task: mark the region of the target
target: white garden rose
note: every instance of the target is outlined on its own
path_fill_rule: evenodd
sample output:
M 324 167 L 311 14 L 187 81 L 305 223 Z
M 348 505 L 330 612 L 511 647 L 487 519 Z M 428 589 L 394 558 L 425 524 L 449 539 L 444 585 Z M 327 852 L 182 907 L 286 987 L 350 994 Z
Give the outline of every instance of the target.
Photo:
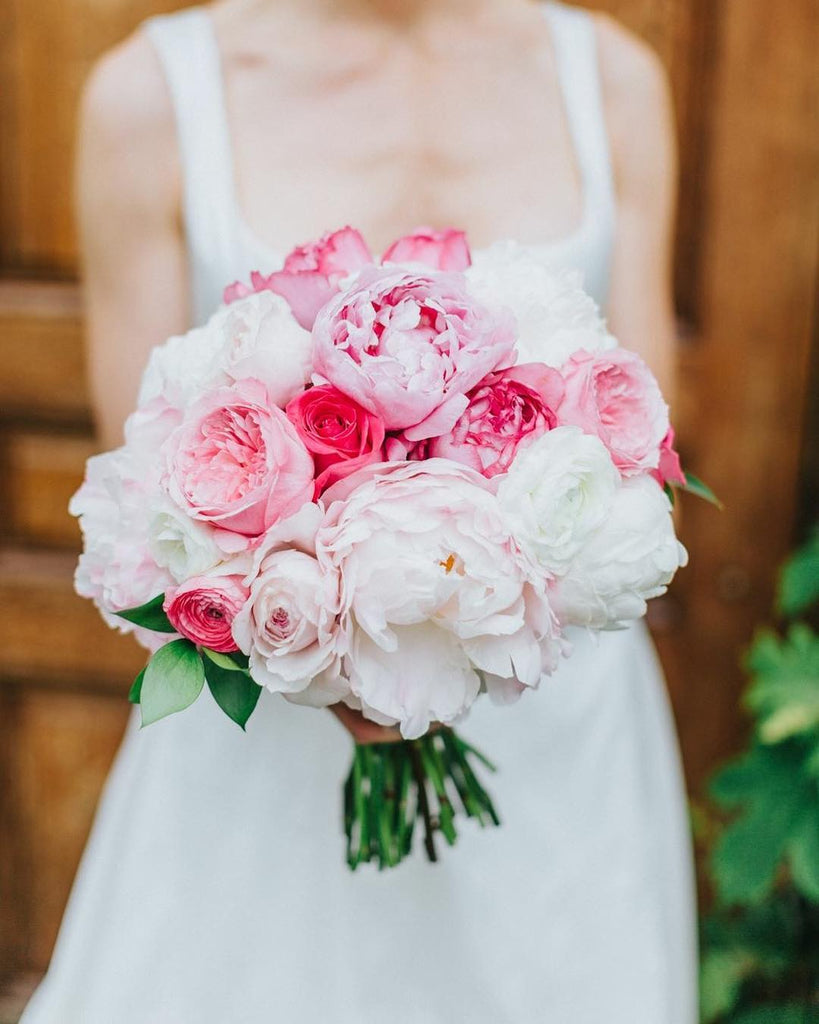
M 607 330 L 595 302 L 583 289 L 580 275 L 575 272 L 551 268 L 530 250 L 514 242 L 500 242 L 473 254 L 473 264 L 465 272 L 471 291 L 485 303 L 507 306 L 514 313 L 518 330 L 518 362 L 542 362 L 558 368 L 576 351 L 582 348 L 589 352 L 616 347 L 616 340 Z
M 202 396 L 203 392 L 246 379 L 257 379 L 265 385 L 272 401 L 281 408 L 305 387 L 310 378 L 312 345 L 310 333 L 297 324 L 285 299 L 269 291 L 251 294 L 217 310 L 205 325 L 169 340 L 152 351 L 142 382 L 139 398 L 140 408 L 160 397 L 173 407 L 182 409 Z
M 480 689 L 482 673 L 534 687 L 554 659 L 555 622 L 542 594 L 531 584 L 530 567 L 514 543 L 488 482 L 474 471 L 445 460 L 435 459 L 414 463 L 385 463 L 362 470 L 330 489 L 325 496 L 331 504 L 315 541 L 319 560 L 338 569 L 342 578 L 342 609 L 350 614 L 354 634 L 345 665 L 353 695 L 359 699 L 365 715 L 381 722 L 399 723 L 406 739 L 424 734 L 432 720 L 453 722 L 472 704 Z
M 517 453 L 507 474 L 499 478 L 497 495 L 510 529 L 525 552 L 540 568 L 547 578 L 562 575 L 593 533 L 610 513 L 620 482 L 620 477 L 605 446 L 597 437 L 584 433 L 578 427 L 564 426 L 549 431 Z
M 213 527 L 194 519 L 163 495 L 152 501 L 149 513 L 147 529 L 148 546 L 157 565 L 167 569 L 178 584 L 193 576 L 198 576 L 213 568 L 224 556 L 213 537 Z
M 663 594 L 678 568 L 687 564 L 687 551 L 675 536 L 669 500 L 657 482 L 648 475 L 625 480 L 617 493 L 612 507 L 605 521 L 583 546 L 564 576 L 555 583 L 551 596 L 562 622 L 597 629 L 620 628 L 645 614 L 647 600 Z
M 340 657 L 346 647 L 346 637 L 339 613 L 340 583 L 338 573 L 332 566 L 320 565 L 315 556 L 314 536 L 323 514 L 315 504 L 306 504 L 298 513 L 270 529 L 256 552 L 252 568 L 245 581 L 250 587 L 249 598 L 233 620 L 233 635 L 239 647 L 249 658 L 250 674 L 258 684 L 302 703 L 320 706 L 335 702 L 349 690 L 348 684 L 340 676 Z

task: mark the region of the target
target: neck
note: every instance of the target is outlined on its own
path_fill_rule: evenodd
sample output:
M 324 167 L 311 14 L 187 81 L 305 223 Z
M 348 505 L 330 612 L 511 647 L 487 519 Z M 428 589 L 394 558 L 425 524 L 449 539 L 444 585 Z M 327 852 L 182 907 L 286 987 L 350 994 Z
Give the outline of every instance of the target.
M 464 20 L 475 20 L 507 11 L 531 6 L 531 0 L 296 0 L 300 8 L 311 8 L 317 16 L 338 21 L 349 21 L 379 23 L 388 26 L 409 28 L 426 24 Z

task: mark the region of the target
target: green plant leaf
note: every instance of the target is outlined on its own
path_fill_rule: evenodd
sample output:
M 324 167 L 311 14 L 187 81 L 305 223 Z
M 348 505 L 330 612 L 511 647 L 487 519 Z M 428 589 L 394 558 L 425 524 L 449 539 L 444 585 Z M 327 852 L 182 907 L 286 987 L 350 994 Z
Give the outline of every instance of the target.
M 140 704 L 142 683 L 144 679 L 146 669 L 144 667 L 137 676 L 131 686 L 129 690 L 128 698 L 131 703 Z
M 724 510 L 724 505 L 709 486 L 693 474 L 684 470 L 685 484 L 680 485 L 681 489 L 697 496 L 705 500 L 714 505 L 721 510 Z
M 707 953 L 702 960 L 700 972 L 700 1001 L 702 1024 L 709 1024 L 736 1007 L 744 981 L 753 971 L 756 965 L 755 959 L 744 949 L 719 949 Z
M 227 671 L 244 671 L 248 665 L 243 665 L 237 662 L 231 654 L 214 651 L 202 646 L 201 650 L 207 659 L 220 668 Z
M 796 623 L 790 629 L 786 637 L 781 639 L 769 630 L 758 633 L 747 660 L 747 664 L 755 676 L 745 698 L 747 706 L 757 714 L 759 736 L 766 743 L 779 743 L 790 737 L 819 730 L 819 639 L 806 623 Z
M 816 790 L 817 797 L 815 805 L 804 814 L 793 832 L 789 844 L 789 855 L 792 880 L 797 889 L 809 900 L 819 904 L 819 785 Z
M 819 601 L 819 526 L 811 536 L 784 564 L 780 572 L 776 604 L 778 612 L 788 618 L 806 612 L 811 606 Z
M 144 628 L 158 632 L 173 633 L 177 631 L 171 624 L 163 610 L 164 594 L 160 594 L 144 604 L 135 608 L 125 609 L 116 613 L 117 616 Z
M 204 658 L 204 670 L 209 688 L 216 702 L 223 711 L 244 730 L 247 722 L 257 704 L 262 688 L 252 680 L 247 672 L 234 665 L 228 670 L 208 658 Z
M 667 481 L 663 486 L 663 489 L 673 509 L 676 503 L 676 497 L 674 489 Z
M 725 1024 L 819 1024 L 819 1008 L 812 1008 L 803 1004 L 794 1004 L 790 1003 L 758 1007 L 730 1017 Z
M 146 667 L 141 689 L 142 726 L 145 726 L 186 708 L 194 702 L 202 690 L 205 678 L 202 659 L 195 646 L 188 640 L 180 639 L 171 642 L 160 648 L 153 656 Z

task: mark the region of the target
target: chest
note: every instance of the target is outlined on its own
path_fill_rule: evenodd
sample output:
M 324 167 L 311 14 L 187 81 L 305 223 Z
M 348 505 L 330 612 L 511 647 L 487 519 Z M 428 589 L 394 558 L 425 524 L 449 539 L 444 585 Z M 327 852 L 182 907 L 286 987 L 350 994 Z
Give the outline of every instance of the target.
M 420 223 L 464 226 L 478 246 L 504 236 L 534 243 L 569 234 L 582 216 L 582 186 L 561 84 L 547 40 L 521 54 L 519 48 L 487 39 L 448 53 L 427 53 L 407 46 L 359 62 L 346 56 L 323 65 L 283 58 L 277 62 L 229 52 L 223 62 L 226 101 L 238 209 L 256 236 L 284 248 L 348 221 L 362 228 L 376 248 Z

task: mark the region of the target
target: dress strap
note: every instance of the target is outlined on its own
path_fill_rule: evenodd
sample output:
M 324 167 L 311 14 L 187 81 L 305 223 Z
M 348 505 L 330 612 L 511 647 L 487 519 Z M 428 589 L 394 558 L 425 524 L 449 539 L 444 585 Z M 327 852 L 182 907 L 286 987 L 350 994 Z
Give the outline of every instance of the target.
M 183 187 L 183 213 L 193 281 L 198 280 L 194 265 L 205 255 L 229 254 L 232 250 L 234 223 L 232 214 L 235 195 L 231 149 L 222 84 L 220 57 L 209 15 L 203 7 L 193 7 L 171 14 L 150 18 L 142 25 L 156 50 L 166 78 L 175 114 Z
M 585 191 L 586 207 L 586 220 L 607 217 L 613 222 L 615 207 L 615 190 L 608 134 L 605 119 L 598 60 L 596 32 L 593 16 L 587 11 L 549 0 L 544 7 L 551 31 L 559 81 L 570 131 Z

